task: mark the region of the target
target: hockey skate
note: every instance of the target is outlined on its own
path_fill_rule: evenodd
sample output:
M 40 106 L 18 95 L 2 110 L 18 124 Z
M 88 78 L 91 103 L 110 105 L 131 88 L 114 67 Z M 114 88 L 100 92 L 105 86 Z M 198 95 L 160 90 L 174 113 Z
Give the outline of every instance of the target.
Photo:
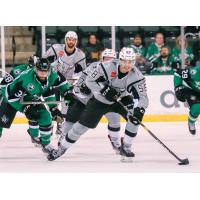
M 57 123 L 57 129 L 55 133 L 58 138 L 62 133 L 62 123 Z
M 133 161 L 133 157 L 135 157 L 135 154 L 131 151 L 130 147 L 126 147 L 123 142 L 123 139 L 121 139 L 121 145 L 120 152 L 121 158 L 121 162 L 132 162 Z
M 60 145 L 61 141 L 65 139 L 66 135 L 62 132 L 59 138 L 58 139 L 58 148 Z
M 38 137 L 32 137 L 31 135 L 31 141 L 34 145 L 36 147 L 41 147 L 40 138 Z
M 47 158 L 49 161 L 53 161 L 60 157 L 65 153 L 67 149 L 62 147 L 61 144 L 57 150 L 53 150 L 52 152 L 48 154 Z
M 191 134 L 194 135 L 196 134 L 196 130 L 195 123 L 192 123 L 188 122 L 188 127 Z
M 120 154 L 120 146 L 121 146 L 118 140 L 117 141 L 117 137 L 115 141 L 112 139 L 110 135 L 108 135 L 108 137 L 111 143 L 112 147 L 116 154 Z
M 42 150 L 45 154 L 49 154 L 53 152 L 55 149 L 50 145 L 42 145 Z

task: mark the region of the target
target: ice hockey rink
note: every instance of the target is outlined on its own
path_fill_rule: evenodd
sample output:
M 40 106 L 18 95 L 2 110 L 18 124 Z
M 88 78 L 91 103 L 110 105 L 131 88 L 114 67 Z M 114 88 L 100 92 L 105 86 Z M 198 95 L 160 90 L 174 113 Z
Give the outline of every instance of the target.
M 188 132 L 186 122 L 155 122 L 151 123 L 147 122 L 144 124 L 162 141 L 176 154 L 182 159 L 187 157 L 190 161 L 190 165 L 178 165 L 178 161 L 165 149 L 147 132 L 141 127 L 140 127 L 138 135 L 135 139 L 133 149 L 136 155 L 132 163 L 124 163 L 120 162 L 120 156 L 115 154 L 107 138 L 107 123 L 100 123 L 97 128 L 89 131 L 75 144 L 67 151 L 65 155 L 53 162 L 47 160 L 40 148 L 36 147 L 32 144 L 28 135 L 26 132 L 27 124 L 15 124 L 9 129 L 5 129 L 2 137 L 0 140 L 0 172 L 26 172 L 30 173 L 35 172 L 49 173 L 60 172 L 94 172 L 98 173 L 103 172 L 113 173 L 148 172 L 187 172 L 200 172 L 200 143 L 199 124 L 197 124 L 197 135 L 193 136 Z M 55 134 L 52 139 L 52 144 L 56 146 L 57 142 Z M 122 127 L 121 132 L 123 132 L 126 123 L 122 123 Z

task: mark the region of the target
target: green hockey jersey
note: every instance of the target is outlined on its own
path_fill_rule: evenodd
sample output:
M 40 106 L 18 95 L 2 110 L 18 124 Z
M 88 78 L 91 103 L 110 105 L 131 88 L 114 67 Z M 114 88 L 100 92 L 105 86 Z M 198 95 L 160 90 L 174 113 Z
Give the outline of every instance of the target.
M 181 61 L 181 49 L 176 47 L 172 49 L 171 54 L 172 58 L 172 62 L 177 62 Z M 185 49 L 184 50 L 184 54 L 185 60 L 192 61 L 194 59 L 194 55 L 192 50 L 193 49 L 189 47 Z
M 138 47 L 132 44 L 133 45 L 129 45 L 128 47 L 133 49 L 135 53 L 143 57 L 147 56 L 146 55 L 146 48 L 142 45 L 141 45 Z
M 148 61 L 153 62 L 155 61 L 153 60 L 156 60 L 160 55 L 160 51 L 162 47 L 161 45 L 160 47 L 155 43 L 153 43 L 148 47 L 146 57 Z
M 41 99 L 41 97 L 43 97 L 45 101 L 56 101 L 56 98 L 54 92 L 54 88 L 58 88 L 62 96 L 69 89 L 70 85 L 61 73 L 53 71 L 53 69 L 50 70 L 47 80 L 45 84 L 42 84 L 38 79 L 36 75 L 35 69 L 30 69 L 25 71 L 19 76 L 10 83 L 5 89 L 3 93 L 4 99 L 13 107 L 17 110 L 22 112 L 24 107 L 25 106 L 21 103 L 21 99 L 23 99 L 23 101 L 37 101 Z M 54 104 L 49 104 L 49 107 L 53 107 L 57 105 Z
M 195 66 L 197 67 L 193 67 L 186 69 L 177 71 L 174 75 L 174 87 L 176 87 L 182 85 L 193 90 L 197 92 L 200 92 L 200 66 Z
M 11 70 L 11 72 L 6 74 L 1 82 L 0 86 L 3 87 L 4 87 L 8 84 L 10 83 L 24 71 L 30 69 L 30 68 L 28 64 L 21 64 L 23 65 L 19 65 L 15 67 Z

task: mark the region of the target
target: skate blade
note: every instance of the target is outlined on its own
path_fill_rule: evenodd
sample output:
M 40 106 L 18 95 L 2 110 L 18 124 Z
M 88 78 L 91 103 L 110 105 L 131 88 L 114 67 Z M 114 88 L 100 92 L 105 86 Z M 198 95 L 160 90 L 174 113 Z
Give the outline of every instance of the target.
M 116 149 L 114 149 L 116 155 L 120 155 L 120 151 Z
M 34 143 L 34 147 L 39 148 L 41 147 L 41 144 Z
M 129 163 L 133 162 L 133 157 L 131 157 L 121 156 L 121 160 L 120 161 L 124 163 Z

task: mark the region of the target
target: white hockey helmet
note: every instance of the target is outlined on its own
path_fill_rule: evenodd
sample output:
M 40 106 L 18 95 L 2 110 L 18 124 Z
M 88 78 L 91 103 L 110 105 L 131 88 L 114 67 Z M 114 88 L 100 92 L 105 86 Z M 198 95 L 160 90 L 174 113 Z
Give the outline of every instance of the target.
M 65 36 L 65 40 L 68 38 L 72 38 L 73 39 L 78 40 L 78 36 L 77 36 L 76 32 L 72 31 L 68 31 Z
M 136 59 L 136 54 L 132 48 L 124 47 L 123 47 L 120 52 L 119 55 L 119 59 L 124 60 L 135 61 Z
M 106 57 L 115 58 L 116 58 L 116 52 L 112 49 L 110 49 L 106 48 L 102 53 L 102 58 Z

